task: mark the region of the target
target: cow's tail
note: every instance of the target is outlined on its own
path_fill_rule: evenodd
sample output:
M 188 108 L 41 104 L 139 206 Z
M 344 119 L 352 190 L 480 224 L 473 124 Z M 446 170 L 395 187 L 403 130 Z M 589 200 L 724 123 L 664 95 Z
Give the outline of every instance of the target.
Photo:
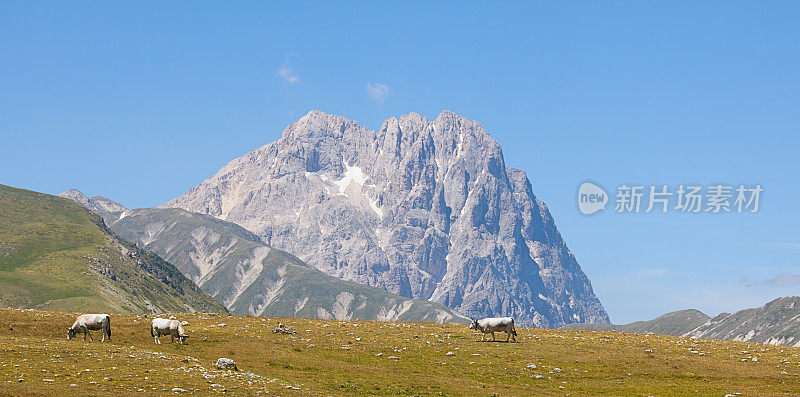
M 153 331 L 153 327 L 151 324 L 150 329 L 151 337 L 155 337 L 155 335 Z
M 517 331 L 516 333 L 514 321 L 512 318 L 511 324 L 512 328 L 511 327 L 511 331 L 514 336 L 518 336 Z
M 111 338 L 111 323 L 110 316 L 108 316 L 106 317 L 107 323 L 107 334 L 110 341 Z

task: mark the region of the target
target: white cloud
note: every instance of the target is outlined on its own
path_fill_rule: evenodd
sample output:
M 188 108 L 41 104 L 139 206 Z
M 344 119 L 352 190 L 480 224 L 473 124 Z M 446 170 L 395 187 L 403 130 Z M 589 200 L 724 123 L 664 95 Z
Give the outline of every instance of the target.
M 383 103 L 385 101 L 386 97 L 390 91 L 388 86 L 384 84 L 380 83 L 367 83 L 366 89 L 368 96 L 375 101 L 379 103 Z
M 770 246 L 785 248 L 790 249 L 800 249 L 800 243 L 778 242 L 767 242 L 765 243 L 759 243 L 759 245 Z
M 639 271 L 638 274 L 642 276 L 664 276 L 669 274 L 669 273 L 666 269 L 658 268 L 647 268 L 649 269 L 644 269 Z
M 278 69 L 278 73 L 287 83 L 292 84 L 296 83 L 300 81 L 300 79 L 291 67 L 290 61 L 287 55 L 285 63 Z
M 775 277 L 765 280 L 759 282 L 753 283 L 747 285 L 748 287 L 753 286 L 761 285 L 774 286 L 780 286 L 795 285 L 800 284 L 800 275 L 789 273 L 781 273 Z

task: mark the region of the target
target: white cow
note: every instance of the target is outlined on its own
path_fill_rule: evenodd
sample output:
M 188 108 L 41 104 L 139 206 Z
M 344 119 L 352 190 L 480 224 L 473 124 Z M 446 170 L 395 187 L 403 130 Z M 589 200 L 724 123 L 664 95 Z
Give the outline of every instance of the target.
M 515 342 L 517 334 L 515 330 L 514 321 L 512 317 L 501 317 L 499 318 L 485 318 L 480 320 L 472 319 L 472 322 L 469 326 L 470 329 L 475 329 L 483 334 L 481 341 L 484 341 L 486 334 L 491 332 L 492 336 L 492 341 L 494 341 L 495 337 L 494 333 L 503 331 L 507 333 L 507 343 L 512 337 Z
M 154 318 L 151 323 L 151 336 L 154 337 L 155 343 L 161 344 L 159 337 L 162 335 L 171 335 L 171 343 L 174 343 L 176 337 L 182 345 L 189 336 L 186 334 L 180 321 L 174 319 Z
M 102 341 L 105 341 L 107 335 L 108 340 L 111 341 L 111 333 L 110 316 L 107 314 L 83 314 L 78 317 L 72 326 L 68 328 L 68 339 L 71 339 L 75 337 L 77 333 L 82 332 L 84 333 L 84 342 L 87 336 L 89 337 L 90 341 L 94 341 L 89 331 L 92 330 L 102 330 Z

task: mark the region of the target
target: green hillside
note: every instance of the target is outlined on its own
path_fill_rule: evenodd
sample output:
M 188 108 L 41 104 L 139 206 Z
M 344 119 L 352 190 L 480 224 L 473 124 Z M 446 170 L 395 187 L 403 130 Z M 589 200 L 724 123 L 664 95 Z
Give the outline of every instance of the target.
M 675 336 L 680 336 L 685 334 L 706 323 L 710 318 L 700 311 L 693 309 L 687 309 L 668 313 L 648 321 L 639 321 L 628 324 L 621 325 L 605 324 L 570 324 L 563 329 L 581 329 L 601 331 L 616 331 L 636 333 L 650 333 Z
M 157 256 L 140 249 L 133 244 L 119 238 L 105 226 L 101 217 L 91 213 L 72 200 L 26 190 L 0 185 L 0 306 L 8 307 L 79 311 L 103 311 L 112 313 L 178 311 L 201 311 L 226 312 L 224 308 L 197 287 L 174 267 Z

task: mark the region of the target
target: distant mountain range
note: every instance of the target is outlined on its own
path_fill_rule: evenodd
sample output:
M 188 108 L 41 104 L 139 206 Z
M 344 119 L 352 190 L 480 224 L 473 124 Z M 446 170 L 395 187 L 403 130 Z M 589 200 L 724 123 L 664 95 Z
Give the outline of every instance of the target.
M 506 166 L 500 146 L 479 123 L 446 111 L 432 121 L 413 113 L 386 120 L 377 132 L 343 117 L 312 111 L 285 129 L 281 138 L 228 163 L 216 174 L 161 208 L 179 208 L 239 224 L 269 245 L 291 253 L 317 269 L 341 279 L 371 285 L 402 296 L 436 302 L 476 317 L 514 316 L 521 325 L 551 327 L 572 323 L 608 323 L 608 316 L 593 291 L 590 282 L 562 238 L 546 205 L 534 195 L 531 182 L 524 171 Z M 536 172 L 547 172 L 548 164 Z M 532 153 L 546 148 L 532 147 Z
M 711 339 L 722 339 L 780 345 L 800 346 L 800 297 L 791 296 L 776 299 L 761 307 L 742 310 L 734 313 L 722 313 L 712 318 L 696 310 L 683 310 L 666 314 L 652 320 L 636 322 L 624 325 L 575 324 L 564 327 L 570 329 L 613 330 L 624 332 L 650 333 Z
M 722 313 L 710 319 L 704 324 L 684 335 L 714 339 L 726 339 L 740 341 L 756 342 L 777 345 L 785 345 L 800 346 L 800 297 L 792 296 L 775 299 L 761 307 L 742 310 L 732 314 Z
M 406 298 L 377 288 L 337 279 L 309 266 L 292 255 L 264 244 L 258 237 L 239 226 L 207 215 L 191 213 L 181 209 L 136 209 L 102 213 L 106 223 L 114 232 L 146 249 L 167 259 L 204 290 L 236 314 L 262 316 L 294 316 L 340 320 L 361 319 L 392 321 L 467 322 L 467 318 L 452 309 L 436 303 Z
M 706 323 L 711 318 L 700 311 L 693 309 L 688 309 L 668 313 L 651 320 L 645 321 L 639 321 L 628 324 L 619 325 L 609 324 L 572 324 L 562 327 L 565 329 L 583 329 L 601 331 L 616 331 L 634 333 L 651 333 L 675 336 L 681 336 Z
M 0 185 L 0 306 L 38 309 L 121 313 L 134 312 L 227 312 L 224 307 L 202 291 L 176 268 L 162 259 L 120 238 L 106 227 L 101 217 L 69 199 Z

